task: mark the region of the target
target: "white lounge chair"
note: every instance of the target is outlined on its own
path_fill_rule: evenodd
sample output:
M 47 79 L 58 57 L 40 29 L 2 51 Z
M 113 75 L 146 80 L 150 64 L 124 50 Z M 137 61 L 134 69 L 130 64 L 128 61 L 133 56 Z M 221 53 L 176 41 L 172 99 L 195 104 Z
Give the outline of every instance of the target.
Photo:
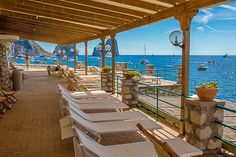
M 121 102 L 119 103 L 106 102 L 106 103 L 103 102 L 101 103 L 100 104 L 98 100 L 97 103 L 86 103 L 82 104 L 81 102 L 81 104 L 77 102 L 74 101 L 76 100 L 72 98 L 67 95 L 62 95 L 65 100 L 69 103 L 70 103 L 75 106 L 80 110 L 106 110 L 110 109 L 111 110 L 128 109 L 129 107 L 125 104 Z
M 138 131 L 138 129 L 136 125 L 137 124 L 139 123 L 143 125 L 145 129 L 150 130 L 159 129 L 163 128 L 162 127 L 153 121 L 149 119 L 139 119 L 135 120 L 119 121 L 105 122 L 93 123 L 86 120 L 73 111 L 69 109 L 71 117 L 74 122 L 78 123 L 84 127 L 86 129 L 95 135 L 98 135 L 98 137 L 103 134 L 122 133 L 130 132 L 134 132 Z
M 98 156 L 103 157 L 158 157 L 158 156 L 152 143 L 147 141 L 145 142 L 138 142 L 134 143 L 122 144 L 116 145 L 104 146 L 98 143 L 86 135 L 76 128 L 74 128 L 76 134 L 78 138 L 78 140 L 74 140 L 74 142 L 80 142 L 77 144 L 81 147 L 83 152 L 85 147 L 87 149 L 89 150 Z M 83 157 L 86 157 L 84 152 L 83 155 Z M 75 156 L 78 157 L 80 156 Z
M 121 112 L 113 112 L 95 113 L 86 113 L 81 110 L 77 109 L 75 106 L 70 104 L 69 107 L 69 109 L 76 113 L 88 121 L 93 122 L 100 122 L 117 121 L 129 120 L 144 119 L 148 119 L 148 117 L 143 114 L 142 113 L 137 111 Z

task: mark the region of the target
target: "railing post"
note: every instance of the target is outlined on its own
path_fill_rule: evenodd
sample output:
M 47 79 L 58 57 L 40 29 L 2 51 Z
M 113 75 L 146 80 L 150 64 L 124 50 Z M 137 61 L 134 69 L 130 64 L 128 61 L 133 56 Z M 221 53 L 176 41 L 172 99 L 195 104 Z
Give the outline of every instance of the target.
M 89 74 L 88 73 L 88 42 L 87 41 L 83 42 L 85 43 L 85 75 Z
M 156 112 L 157 116 L 156 117 L 156 121 L 160 120 L 159 119 L 158 110 L 159 112 L 159 90 L 157 86 L 156 90 L 157 94 L 156 92 L 156 108 L 157 108 Z
M 112 46 L 111 44 L 112 50 L 112 94 L 115 94 L 115 59 L 116 55 L 115 48 L 116 47 L 115 43 L 116 45 L 115 36 L 117 34 L 113 33 L 111 35 Z

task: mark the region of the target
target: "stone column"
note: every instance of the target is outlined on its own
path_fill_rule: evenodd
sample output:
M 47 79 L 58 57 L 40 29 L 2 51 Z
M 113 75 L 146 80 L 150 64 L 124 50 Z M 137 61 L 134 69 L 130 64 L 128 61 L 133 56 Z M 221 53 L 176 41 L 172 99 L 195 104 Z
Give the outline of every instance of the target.
M 130 108 L 134 108 L 137 107 L 138 103 L 137 99 L 137 95 L 134 91 L 136 88 L 137 90 L 137 84 L 131 79 L 123 79 L 121 80 L 122 86 L 122 93 L 121 91 L 122 98 L 122 102 L 123 102 L 129 106 Z
M 7 55 L 6 51 L 7 51 L 6 47 L 1 42 L 0 45 L 0 84 L 1 88 L 7 91 L 11 91 L 12 89 L 12 84 L 10 74 L 9 67 L 8 69 Z
M 123 71 L 123 70 L 128 68 L 128 63 L 126 62 L 116 62 L 116 70 L 119 71 Z
M 106 91 L 107 92 L 112 92 L 112 75 L 111 71 L 107 71 L 109 72 L 101 72 L 101 86 L 102 90 Z
M 147 64 L 146 67 L 146 75 L 149 76 L 154 76 L 154 65 L 152 64 Z
M 199 101 L 198 99 L 188 98 L 190 99 L 186 99 L 185 112 L 185 128 L 186 134 L 185 134 L 187 142 L 197 147 L 206 153 L 217 153 L 219 152 L 221 147 L 222 147 L 222 142 L 214 137 L 217 136 L 221 137 L 223 134 L 223 127 L 215 122 L 216 121 L 223 122 L 224 117 L 223 110 L 217 109 L 215 104 L 224 106 L 225 102 L 219 100 L 211 101 L 213 102 Z

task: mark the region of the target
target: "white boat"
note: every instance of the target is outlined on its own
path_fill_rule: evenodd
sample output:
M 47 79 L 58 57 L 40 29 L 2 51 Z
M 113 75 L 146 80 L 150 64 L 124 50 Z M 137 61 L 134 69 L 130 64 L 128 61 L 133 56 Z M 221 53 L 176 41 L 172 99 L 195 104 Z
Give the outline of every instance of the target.
M 200 64 L 197 69 L 197 70 L 201 71 L 205 71 L 207 68 L 208 67 L 204 64 Z
M 147 59 L 143 59 L 140 61 L 140 64 L 148 64 L 149 62 Z M 144 44 L 144 50 L 145 58 L 146 58 L 146 46 Z

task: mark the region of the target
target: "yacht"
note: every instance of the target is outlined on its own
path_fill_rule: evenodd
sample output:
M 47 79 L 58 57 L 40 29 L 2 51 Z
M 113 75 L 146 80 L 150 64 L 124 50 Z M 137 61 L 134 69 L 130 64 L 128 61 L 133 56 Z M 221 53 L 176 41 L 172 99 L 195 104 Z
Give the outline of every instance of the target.
M 200 64 L 197 69 L 197 70 L 201 71 L 205 71 L 207 68 L 208 67 L 204 64 Z

